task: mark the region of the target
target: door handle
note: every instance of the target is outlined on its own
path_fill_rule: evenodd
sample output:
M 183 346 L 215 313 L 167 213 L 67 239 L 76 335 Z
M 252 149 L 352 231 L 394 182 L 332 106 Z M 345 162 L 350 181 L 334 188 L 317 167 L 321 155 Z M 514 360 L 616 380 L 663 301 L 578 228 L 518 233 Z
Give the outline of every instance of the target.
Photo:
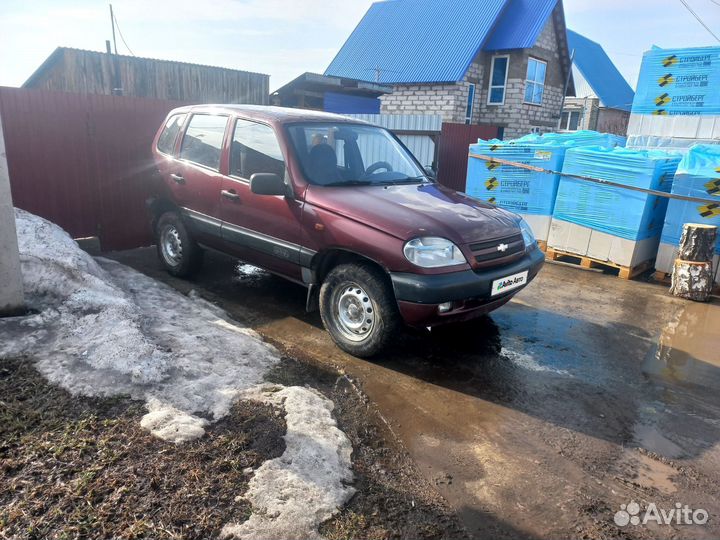
M 233 190 L 221 190 L 221 195 L 226 198 L 233 201 L 236 201 L 240 199 L 240 196 Z
M 179 174 L 171 173 L 170 176 L 175 183 L 180 185 L 184 185 L 185 184 L 185 180 L 183 176 Z

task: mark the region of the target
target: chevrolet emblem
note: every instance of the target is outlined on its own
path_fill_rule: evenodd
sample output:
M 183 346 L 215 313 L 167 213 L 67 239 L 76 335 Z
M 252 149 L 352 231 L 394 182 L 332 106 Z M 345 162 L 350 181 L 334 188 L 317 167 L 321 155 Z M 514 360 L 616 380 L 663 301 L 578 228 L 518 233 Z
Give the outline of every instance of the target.
M 506 244 L 502 243 L 497 246 L 497 250 L 501 252 L 504 252 L 510 247 Z

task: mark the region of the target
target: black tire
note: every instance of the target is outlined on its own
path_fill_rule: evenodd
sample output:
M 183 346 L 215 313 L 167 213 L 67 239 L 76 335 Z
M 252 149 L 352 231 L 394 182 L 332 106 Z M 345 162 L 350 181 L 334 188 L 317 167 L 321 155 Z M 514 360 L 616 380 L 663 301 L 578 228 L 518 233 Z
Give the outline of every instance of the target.
M 324 325 L 337 345 L 343 350 L 357 357 L 365 358 L 373 356 L 382 351 L 401 328 L 401 319 L 393 292 L 387 276 L 381 270 L 370 264 L 361 262 L 342 264 L 332 269 L 326 277 L 320 289 L 320 313 Z M 342 309 L 341 305 L 345 305 L 348 309 Z M 370 320 L 372 324 L 364 324 Z
M 203 251 L 194 240 L 179 215 L 174 212 L 165 212 L 158 220 L 156 228 L 156 245 L 158 256 L 166 270 L 174 276 L 186 278 L 195 274 L 201 268 L 203 257 Z M 170 236 L 176 245 L 174 252 L 170 248 Z

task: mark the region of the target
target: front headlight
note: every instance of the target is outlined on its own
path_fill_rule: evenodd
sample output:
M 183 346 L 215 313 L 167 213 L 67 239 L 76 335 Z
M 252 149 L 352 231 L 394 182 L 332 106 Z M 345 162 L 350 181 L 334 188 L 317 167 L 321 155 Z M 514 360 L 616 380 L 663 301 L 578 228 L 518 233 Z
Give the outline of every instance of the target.
M 521 230 L 524 242 L 526 248 L 536 244 L 536 240 L 533 231 L 529 225 L 524 219 L 520 219 L 519 223 Z
M 453 243 L 447 239 L 436 237 L 422 237 L 408 241 L 403 248 L 403 252 L 406 258 L 412 263 L 420 267 L 429 268 L 449 266 L 466 263 L 466 259 L 458 247 Z

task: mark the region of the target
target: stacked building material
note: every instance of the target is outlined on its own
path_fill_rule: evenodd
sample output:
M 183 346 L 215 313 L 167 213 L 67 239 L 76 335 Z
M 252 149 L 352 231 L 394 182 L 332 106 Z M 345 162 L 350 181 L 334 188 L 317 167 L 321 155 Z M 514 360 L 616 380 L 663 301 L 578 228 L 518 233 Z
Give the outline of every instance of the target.
M 645 137 L 658 137 L 676 139 L 720 139 L 720 47 L 704 47 L 700 48 L 670 49 L 654 48 L 644 54 L 627 133 L 633 146 L 641 145 Z
M 609 262 L 623 267 L 634 268 L 644 262 L 655 258 L 667 207 L 667 199 L 642 192 L 563 176 L 560 180 L 547 247 L 560 251 L 585 256 L 600 262 Z M 680 155 L 657 150 L 633 150 L 622 148 L 585 147 L 567 150 L 562 173 L 596 178 L 624 185 L 667 192 L 671 190 L 673 176 L 680 160 Z
M 566 150 L 574 146 L 596 145 L 615 146 L 624 144 L 624 138 L 592 131 L 579 131 L 571 133 L 555 133 L 540 135 L 531 134 L 521 138 L 509 141 L 492 140 L 482 141 L 470 146 L 466 192 L 470 195 L 490 202 L 519 214 L 530 224 L 537 239 L 542 242 L 547 241 L 560 175 L 539 172 L 472 157 L 481 156 L 519 163 L 553 171 L 561 171 Z
M 684 156 L 678 167 L 672 187 L 672 193 L 709 200 L 717 199 L 717 203 L 706 204 L 672 199 L 669 203 L 662 231 L 661 240 L 655 267 L 658 271 L 668 274 L 672 273 L 673 265 L 676 258 L 684 224 L 691 223 L 720 226 L 720 145 L 694 145 Z M 716 282 L 720 282 L 720 273 L 717 269 L 720 265 L 720 241 L 715 247 L 714 265 Z

